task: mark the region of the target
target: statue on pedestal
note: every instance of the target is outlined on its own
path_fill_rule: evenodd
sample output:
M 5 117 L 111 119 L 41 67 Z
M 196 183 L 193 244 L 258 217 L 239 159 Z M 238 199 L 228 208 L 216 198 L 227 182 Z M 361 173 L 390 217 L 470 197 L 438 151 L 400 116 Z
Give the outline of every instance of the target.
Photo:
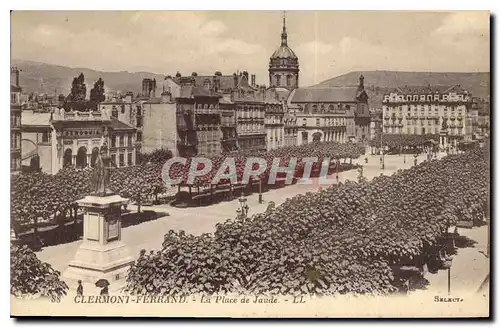
M 113 193 L 109 188 L 110 183 L 111 169 L 112 167 L 116 167 L 116 165 L 108 154 L 107 146 L 105 142 L 100 149 L 98 157 L 97 157 L 93 173 L 92 174 L 92 184 L 91 182 L 92 190 L 92 195 L 104 197 Z

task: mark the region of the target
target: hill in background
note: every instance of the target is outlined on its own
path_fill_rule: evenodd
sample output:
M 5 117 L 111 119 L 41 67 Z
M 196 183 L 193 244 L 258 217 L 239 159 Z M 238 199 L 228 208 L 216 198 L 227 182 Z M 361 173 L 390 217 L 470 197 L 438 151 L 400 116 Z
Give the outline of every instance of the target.
M 70 91 L 72 80 L 82 72 L 84 73 L 88 96 L 95 81 L 101 76 L 104 80 L 106 91 L 115 91 L 123 93 L 131 90 L 135 95 L 141 91 L 143 78 L 154 78 L 159 82 L 164 79 L 164 75 L 146 72 L 104 72 L 83 68 L 73 68 L 30 61 L 13 60 L 12 65 L 21 69 L 20 82 L 24 92 L 30 92 L 45 93 L 53 95 L 54 93 L 67 95 Z M 381 108 L 383 95 L 399 86 L 410 85 L 453 85 L 458 84 L 471 92 L 473 96 L 489 100 L 490 94 L 490 73 L 486 72 L 470 73 L 411 72 L 385 71 L 367 71 L 363 72 L 355 71 L 322 82 L 314 87 L 343 86 L 358 85 L 361 72 L 365 78 L 365 87 L 370 98 L 370 108 Z
M 70 91 L 73 78 L 78 76 L 82 72 L 85 77 L 85 82 L 87 86 L 87 96 L 89 96 L 90 90 L 93 86 L 95 81 L 100 77 L 104 80 L 106 91 L 118 91 L 124 93 L 131 90 L 135 95 L 142 90 L 142 78 L 155 78 L 158 82 L 163 80 L 165 76 L 163 75 L 146 72 L 129 72 L 125 71 L 119 72 L 104 72 L 83 68 L 73 68 L 30 61 L 16 60 L 12 60 L 11 66 L 16 66 L 21 70 L 20 75 L 20 84 L 24 92 L 46 93 L 52 95 L 55 93 L 67 95 Z
M 326 80 L 312 87 L 346 86 L 351 85 L 358 85 L 359 81 L 359 76 L 363 74 L 365 78 L 365 88 L 370 98 L 370 107 L 375 108 L 380 108 L 382 104 L 383 95 L 391 91 L 398 86 L 412 85 L 459 85 L 469 91 L 475 97 L 479 97 L 489 101 L 490 95 L 490 72 L 464 73 L 418 72 L 382 71 L 367 71 L 363 72 L 355 71 L 343 75 Z

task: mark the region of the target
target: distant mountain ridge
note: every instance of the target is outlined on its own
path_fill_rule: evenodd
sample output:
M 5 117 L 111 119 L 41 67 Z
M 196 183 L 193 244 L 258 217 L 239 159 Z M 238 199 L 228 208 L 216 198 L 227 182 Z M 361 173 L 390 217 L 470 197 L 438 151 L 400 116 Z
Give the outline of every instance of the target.
M 370 98 L 370 107 L 379 108 L 381 107 L 383 95 L 398 87 L 408 86 L 439 85 L 459 85 L 473 94 L 472 96 L 481 98 L 489 101 L 490 95 L 490 72 L 484 72 L 459 73 L 451 72 L 417 72 L 383 71 L 354 71 L 343 75 L 326 80 L 312 87 L 320 87 L 358 85 L 360 75 L 363 74 L 365 87 Z
M 24 92 L 46 93 L 51 95 L 55 93 L 67 95 L 70 91 L 72 80 L 82 72 L 85 76 L 88 96 L 95 81 L 100 77 L 104 80 L 106 91 L 115 91 L 123 93 L 131 90 L 135 95 L 142 91 L 142 78 L 154 78 L 159 82 L 163 80 L 165 75 L 156 73 L 144 72 L 130 72 L 126 71 L 116 72 L 105 72 L 84 68 L 74 68 L 31 61 L 13 59 L 11 65 L 16 66 L 21 70 L 20 83 Z M 365 87 L 370 98 L 369 102 L 372 108 L 381 108 L 383 94 L 389 92 L 398 86 L 413 85 L 460 85 L 471 92 L 473 96 L 489 100 L 490 96 L 490 72 L 456 73 L 422 72 L 376 71 L 354 71 L 343 75 L 326 80 L 312 87 L 345 86 L 351 86 L 358 85 L 361 72 L 365 78 Z
M 155 78 L 158 82 L 164 79 L 165 75 L 147 72 L 130 72 L 126 71 L 114 72 L 106 72 L 94 70 L 86 68 L 74 68 L 31 61 L 20 60 L 12 59 L 11 66 L 17 66 L 20 70 L 20 84 L 24 92 L 28 92 L 44 93 L 52 95 L 55 93 L 67 95 L 70 91 L 73 78 L 78 76 L 82 72 L 84 74 L 87 87 L 87 96 L 89 96 L 90 90 L 100 76 L 104 81 L 106 91 L 118 91 L 124 93 L 131 90 L 135 95 L 142 91 L 142 78 Z

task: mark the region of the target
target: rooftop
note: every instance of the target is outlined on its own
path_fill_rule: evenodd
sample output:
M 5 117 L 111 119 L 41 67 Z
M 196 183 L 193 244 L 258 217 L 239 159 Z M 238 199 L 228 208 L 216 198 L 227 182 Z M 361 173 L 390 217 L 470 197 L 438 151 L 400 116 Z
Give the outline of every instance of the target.
M 31 110 L 25 110 L 22 112 L 21 119 L 21 125 L 24 126 L 44 126 L 49 127 L 50 123 L 51 113 L 36 113 Z
M 205 97 L 220 97 L 222 96 L 218 93 L 212 91 L 203 87 L 191 86 L 181 86 L 180 98 L 184 98 Z
M 447 94 L 451 92 L 458 93 L 458 94 L 469 93 L 459 85 L 436 85 L 432 86 L 428 85 L 426 86 L 404 86 L 394 89 L 394 92 L 411 95 L 424 94 Z
M 358 88 L 354 86 L 350 87 L 339 87 L 317 88 L 299 88 L 294 90 L 290 96 L 292 103 L 309 102 L 351 102 L 356 101 L 358 93 Z
M 127 130 L 134 131 L 137 130 L 133 127 L 121 121 L 114 118 L 112 118 L 110 123 L 110 127 L 114 130 Z

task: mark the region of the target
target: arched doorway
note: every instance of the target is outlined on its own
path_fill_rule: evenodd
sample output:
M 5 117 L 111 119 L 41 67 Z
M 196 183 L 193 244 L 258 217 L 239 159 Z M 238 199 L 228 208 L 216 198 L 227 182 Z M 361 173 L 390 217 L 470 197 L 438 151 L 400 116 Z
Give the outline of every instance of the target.
M 70 149 L 66 149 L 65 153 L 64 151 L 63 163 L 63 167 L 71 166 L 72 164 L 72 150 Z
M 91 167 L 94 167 L 99 153 L 99 149 L 98 147 L 94 147 L 92 150 L 91 159 Z
M 322 133 L 318 132 L 315 132 L 313 135 L 313 142 L 319 142 L 321 141 Z
M 81 146 L 78 150 L 76 158 L 76 167 L 79 168 L 83 168 L 87 166 L 88 165 L 87 160 L 87 151 L 86 147 Z
M 308 142 L 308 132 L 304 131 L 302 133 L 302 142 L 303 144 L 307 144 Z

